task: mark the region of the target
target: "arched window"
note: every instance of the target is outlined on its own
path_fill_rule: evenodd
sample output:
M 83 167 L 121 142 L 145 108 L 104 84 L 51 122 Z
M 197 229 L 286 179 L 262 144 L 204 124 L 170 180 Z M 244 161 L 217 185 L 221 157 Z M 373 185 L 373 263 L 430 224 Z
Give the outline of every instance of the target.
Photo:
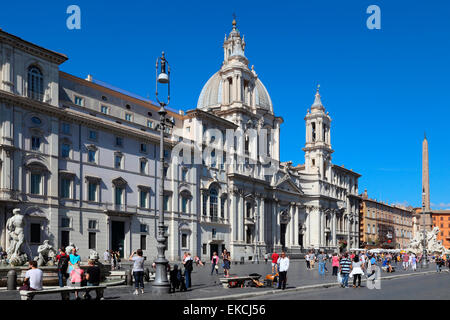
M 44 90 L 43 83 L 43 76 L 41 71 L 38 67 L 34 66 L 30 66 L 28 69 L 28 97 L 34 99 L 34 100 L 43 101 Z
M 217 218 L 218 208 L 218 194 L 217 190 L 213 188 L 213 189 L 210 190 L 210 216 L 214 218 Z

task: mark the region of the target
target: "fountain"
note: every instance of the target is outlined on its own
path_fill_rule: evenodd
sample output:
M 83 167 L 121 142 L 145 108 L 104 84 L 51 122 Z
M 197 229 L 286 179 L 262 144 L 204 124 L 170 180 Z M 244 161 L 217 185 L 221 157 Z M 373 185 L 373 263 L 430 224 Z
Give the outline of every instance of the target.
M 443 246 L 441 242 L 437 240 L 437 236 L 439 233 L 439 229 L 436 225 L 432 230 L 427 232 L 425 242 L 426 243 L 425 248 L 428 254 L 438 253 L 439 254 L 450 254 L 450 250 L 448 250 Z M 417 232 L 415 236 L 411 241 L 406 249 L 407 252 L 411 252 L 417 255 L 422 254 L 424 247 L 424 232 Z

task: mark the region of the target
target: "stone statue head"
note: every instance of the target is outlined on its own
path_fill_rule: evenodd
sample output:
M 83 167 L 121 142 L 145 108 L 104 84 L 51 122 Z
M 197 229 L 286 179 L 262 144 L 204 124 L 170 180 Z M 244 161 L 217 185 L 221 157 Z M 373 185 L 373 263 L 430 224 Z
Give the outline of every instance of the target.
M 12 213 L 13 211 L 13 215 L 20 214 L 21 212 L 20 208 L 16 208 L 14 209 L 13 209 Z

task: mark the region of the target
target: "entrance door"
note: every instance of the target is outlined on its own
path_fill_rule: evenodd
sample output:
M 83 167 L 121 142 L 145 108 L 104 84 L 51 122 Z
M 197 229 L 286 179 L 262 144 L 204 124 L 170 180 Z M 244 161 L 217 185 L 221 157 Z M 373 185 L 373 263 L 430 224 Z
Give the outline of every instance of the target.
M 284 251 L 285 248 L 286 242 L 285 240 L 286 234 L 286 229 L 287 225 L 285 224 L 280 224 L 280 242 Z
M 210 246 L 210 258 L 212 258 L 214 252 L 218 252 L 217 253 L 220 257 L 220 254 L 218 250 L 219 250 L 219 248 L 218 244 L 215 244 L 211 243 Z
M 111 232 L 111 247 L 113 251 L 119 251 L 121 257 L 124 257 L 124 251 L 125 229 L 125 223 L 121 221 L 112 221 Z

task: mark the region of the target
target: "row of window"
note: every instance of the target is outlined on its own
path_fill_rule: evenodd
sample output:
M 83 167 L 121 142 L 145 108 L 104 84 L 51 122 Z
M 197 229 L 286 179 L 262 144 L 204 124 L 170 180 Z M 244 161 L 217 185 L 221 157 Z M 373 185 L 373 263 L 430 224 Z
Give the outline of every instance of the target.
M 84 98 L 78 96 L 74 96 L 74 104 L 78 105 L 79 106 L 84 107 Z M 106 105 L 101 105 L 100 108 L 100 112 L 104 114 L 109 115 L 110 113 L 110 107 Z M 124 118 L 126 121 L 131 122 L 133 121 L 133 114 L 125 111 Z M 154 121 L 152 120 L 147 120 L 147 127 L 151 129 L 155 129 Z M 166 128 L 166 132 L 168 133 L 170 132 L 170 128 Z M 127 105 L 127 109 L 129 109 L 129 105 Z M 151 113 L 148 114 L 151 115 Z

